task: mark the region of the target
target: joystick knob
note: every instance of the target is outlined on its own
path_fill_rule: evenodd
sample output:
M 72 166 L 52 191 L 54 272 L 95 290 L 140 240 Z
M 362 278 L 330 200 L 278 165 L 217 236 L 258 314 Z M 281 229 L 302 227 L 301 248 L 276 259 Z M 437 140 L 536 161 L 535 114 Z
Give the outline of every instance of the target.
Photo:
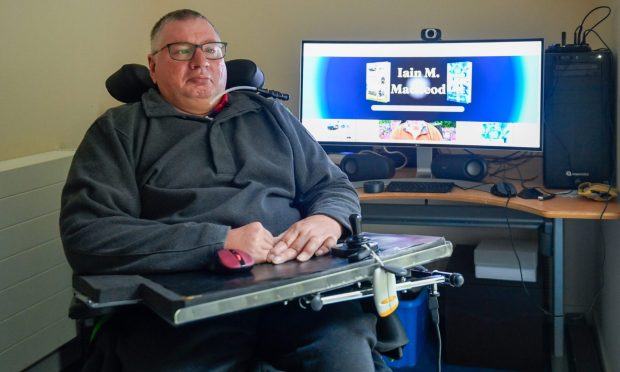
M 346 243 L 351 250 L 358 250 L 365 249 L 363 245 L 369 242 L 369 239 L 362 235 L 361 226 L 362 217 L 358 214 L 351 214 L 349 217 L 349 221 L 351 226 L 352 234 L 346 241 Z
M 349 217 L 349 221 L 351 226 L 352 232 L 352 236 L 350 237 L 354 240 L 357 240 L 361 238 L 361 222 L 362 220 L 361 215 L 357 214 L 352 214 Z
M 351 227 L 352 235 L 346 239 L 346 241 L 338 247 L 332 248 L 332 253 L 334 256 L 348 258 L 352 263 L 364 259 L 370 255 L 370 251 L 378 251 L 378 244 L 363 236 L 361 229 L 361 225 L 362 217 L 358 214 L 353 214 L 349 216 L 349 220 Z

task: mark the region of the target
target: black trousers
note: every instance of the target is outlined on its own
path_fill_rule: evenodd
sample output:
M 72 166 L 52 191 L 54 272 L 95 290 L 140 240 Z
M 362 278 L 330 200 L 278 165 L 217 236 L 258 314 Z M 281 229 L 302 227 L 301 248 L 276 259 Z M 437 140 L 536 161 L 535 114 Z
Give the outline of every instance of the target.
M 390 371 L 374 348 L 376 341 L 376 318 L 374 314 L 364 312 L 357 301 L 327 305 L 319 312 L 301 309 L 296 305 L 275 305 L 174 327 L 162 320 L 147 309 L 137 308 L 117 314 L 105 324 L 94 342 L 92 350 L 85 366 L 84 371 L 339 371 Z

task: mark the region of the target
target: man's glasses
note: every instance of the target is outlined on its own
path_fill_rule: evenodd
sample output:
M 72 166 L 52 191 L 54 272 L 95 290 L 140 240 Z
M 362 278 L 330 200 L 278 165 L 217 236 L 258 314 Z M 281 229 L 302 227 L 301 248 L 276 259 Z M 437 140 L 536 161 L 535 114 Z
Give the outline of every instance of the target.
M 156 54 L 167 48 L 171 58 L 178 61 L 187 61 L 193 59 L 196 49 L 200 48 L 203 52 L 206 59 L 215 60 L 223 58 L 225 57 L 227 42 L 209 42 L 201 45 L 185 42 L 169 43 L 158 50 L 153 52 L 152 55 Z

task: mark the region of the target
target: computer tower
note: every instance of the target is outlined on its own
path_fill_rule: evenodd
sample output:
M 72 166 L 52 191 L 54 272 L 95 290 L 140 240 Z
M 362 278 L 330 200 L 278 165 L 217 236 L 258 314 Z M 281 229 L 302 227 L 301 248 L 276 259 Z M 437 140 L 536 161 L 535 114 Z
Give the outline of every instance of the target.
M 615 143 L 614 82 L 612 68 L 612 56 L 610 51 L 576 52 L 556 52 L 546 51 L 545 57 L 544 118 L 543 171 L 544 184 L 546 188 L 576 189 L 581 182 L 611 183 L 614 174 L 615 164 Z

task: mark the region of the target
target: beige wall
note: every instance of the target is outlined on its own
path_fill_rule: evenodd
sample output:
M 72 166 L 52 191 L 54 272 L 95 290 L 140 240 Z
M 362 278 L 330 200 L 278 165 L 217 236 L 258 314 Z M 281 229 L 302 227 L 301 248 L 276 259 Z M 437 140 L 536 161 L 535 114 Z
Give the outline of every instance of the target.
M 559 42 L 561 31 L 566 30 L 570 35 L 589 9 L 611 1 L 575 0 L 490 0 L 448 1 L 392 0 L 388 1 L 348 0 L 285 1 L 281 0 L 174 1 L 158 0 L 59 0 L 55 1 L 35 0 L 24 1 L 4 0 L 0 5 L 0 160 L 8 159 L 51 150 L 75 148 L 93 119 L 107 108 L 117 104 L 104 89 L 105 78 L 124 63 L 145 63 L 148 50 L 148 32 L 151 26 L 163 13 L 179 7 L 190 7 L 205 13 L 218 27 L 224 39 L 230 42 L 229 58 L 254 58 L 267 74 L 267 87 L 290 92 L 292 96 L 289 106 L 293 112 L 298 112 L 299 45 L 302 39 L 418 39 L 422 27 L 442 28 L 445 39 L 524 37 L 544 37 L 548 43 Z M 610 22 L 604 22 L 598 30 L 611 46 L 615 42 Z
M 291 93 L 292 99 L 288 105 L 293 112 L 298 112 L 299 42 L 304 39 L 374 39 L 395 40 L 418 39 L 421 27 L 437 27 L 443 29 L 444 39 L 545 37 L 547 44 L 559 42 L 561 30 L 571 33 L 589 10 L 598 5 L 612 5 L 614 18 L 599 25 L 598 32 L 615 51 L 620 50 L 618 15 L 620 0 L 597 1 L 593 0 L 424 0 L 316 0 L 312 1 L 256 0 L 206 0 L 182 1 L 160 0 L 24 0 L 0 0 L 0 161 L 51 150 L 75 148 L 92 121 L 107 108 L 118 104 L 105 92 L 104 79 L 124 63 L 145 63 L 148 50 L 148 32 L 152 24 L 165 12 L 181 7 L 190 7 L 205 13 L 218 27 L 224 39 L 230 42 L 229 58 L 250 58 L 258 62 L 267 75 L 267 86 Z M 617 351 L 620 344 L 620 333 L 617 266 L 620 260 L 617 248 L 619 225 L 617 220 L 604 225 L 607 260 L 605 268 L 605 286 L 599 310 L 599 328 L 608 370 L 620 370 L 620 361 Z M 592 277 L 590 272 L 567 284 L 567 292 L 581 284 L 580 279 Z M 590 256 L 589 247 L 573 247 L 574 252 Z M 601 44 L 593 36 L 589 41 L 597 48 Z
M 602 250 L 599 250 L 599 285 L 603 285 L 600 300 L 597 304 L 597 322 L 599 338 L 602 351 L 604 365 L 607 371 L 620 371 L 620 333 L 620 319 L 618 315 L 620 311 L 620 270 L 620 252 L 619 248 L 620 234 L 620 221 L 607 221 L 603 223 L 601 238 L 602 238 Z M 615 10 L 613 21 L 615 34 L 620 36 L 620 17 L 617 13 L 620 6 L 620 0 L 614 0 L 612 4 Z M 614 47 L 617 77 L 620 75 L 620 65 L 617 61 L 620 48 L 620 39 L 617 39 Z M 620 116 L 620 95 L 617 95 L 616 118 Z M 620 168 L 620 160 L 617 164 L 617 175 Z M 617 80 L 617 87 L 620 88 L 620 80 Z M 620 139 L 620 134 L 617 130 L 617 139 Z

